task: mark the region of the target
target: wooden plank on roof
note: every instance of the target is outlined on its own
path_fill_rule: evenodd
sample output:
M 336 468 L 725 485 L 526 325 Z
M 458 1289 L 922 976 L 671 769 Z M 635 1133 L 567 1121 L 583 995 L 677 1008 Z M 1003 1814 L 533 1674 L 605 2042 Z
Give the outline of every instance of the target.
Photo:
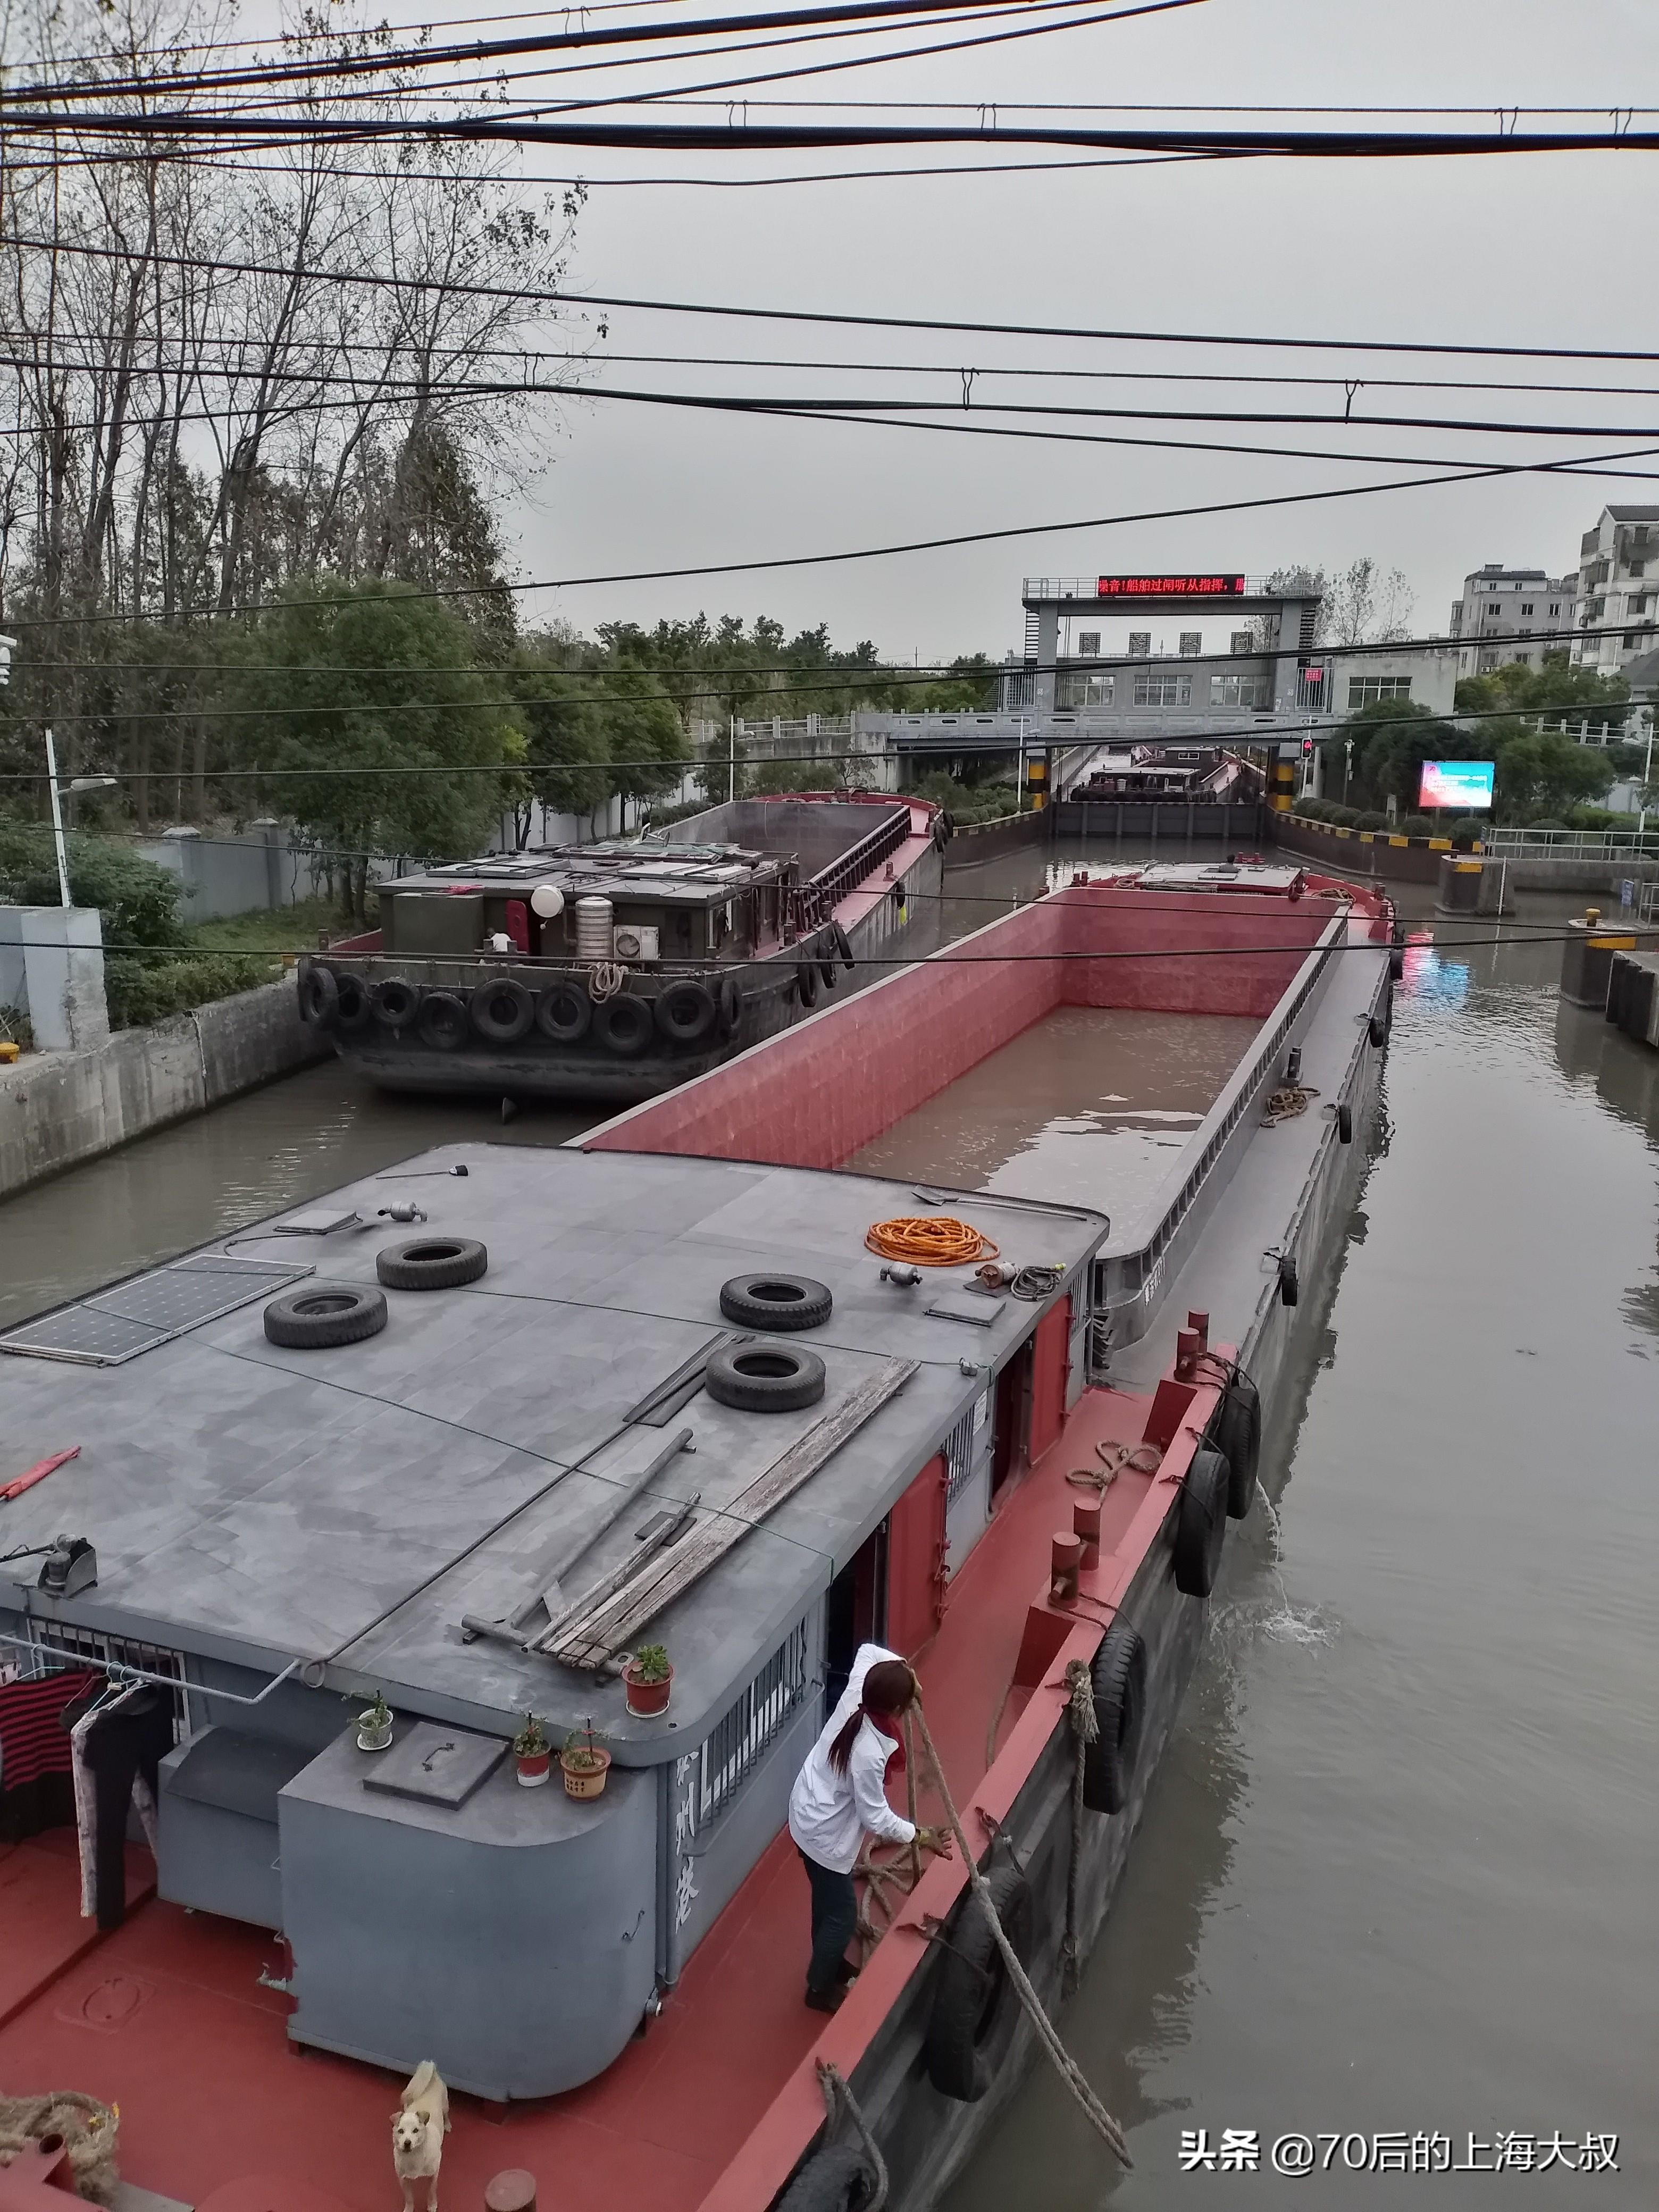
M 915 1360 L 891 1359 L 872 1371 L 736 1498 L 621 1589 L 607 1589 L 608 1577 L 594 1587 L 593 1601 L 566 1620 L 556 1643 L 543 1646 L 560 1662 L 576 1668 L 598 1669 L 626 1648 L 641 1627 L 682 1595 L 750 1533 L 750 1529 L 814 1476 L 842 1446 L 909 1380 L 919 1366 Z

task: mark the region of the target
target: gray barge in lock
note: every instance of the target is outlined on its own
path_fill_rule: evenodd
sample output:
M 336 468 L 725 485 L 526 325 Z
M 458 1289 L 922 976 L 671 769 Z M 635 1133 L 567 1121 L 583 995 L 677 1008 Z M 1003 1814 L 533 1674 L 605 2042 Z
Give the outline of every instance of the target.
M 1201 1639 L 1230 1519 L 1251 1507 L 1261 1412 L 1276 1410 L 1294 1329 L 1316 1316 L 1376 1104 L 1398 947 L 1385 902 L 1296 872 L 1230 869 L 1077 883 L 963 941 L 975 959 L 915 965 L 561 1151 L 454 1146 L 0 1336 L 0 1418 L 22 1456 L 82 1449 L 6 1509 L 8 1544 L 45 1552 L 0 1567 L 0 1636 L 37 1675 L 74 1666 L 144 1683 L 170 1703 L 177 1739 L 160 1768 L 159 1900 L 21 1994 L 0 2030 L 0 2069 L 72 2081 L 95 2012 L 98 2080 L 134 2136 L 131 2180 L 215 2212 L 252 2175 L 285 2179 L 308 2212 L 363 2212 L 383 2197 L 388 2076 L 434 2057 L 461 2094 L 443 2185 L 463 2202 L 508 2165 L 575 2207 L 654 2203 L 672 2212 L 844 2212 L 869 2200 L 867 2154 L 825 2119 L 816 2063 L 838 2067 L 886 2161 L 896 2212 L 923 2212 L 981 2140 L 1034 2051 L 956 1861 L 886 1859 L 863 1972 L 833 2021 L 803 2008 L 807 1888 L 782 1831 L 788 1786 L 859 1641 L 872 1636 L 915 1656 L 931 1727 L 972 1843 L 1047 2003 L 1099 1932 Z M 986 1063 L 1020 1038 L 1064 1059 L 1085 1016 L 1086 1081 L 1036 1126 L 979 1138 Z M 1029 1295 L 982 1285 L 968 1263 L 908 1279 L 867 1247 L 875 1223 L 944 1212 L 993 1237 Z M 526 1708 L 610 1751 L 602 1797 L 518 1787 L 509 1741 Z M 667 1709 L 637 1718 L 616 1665 L 649 1638 L 673 1661 Z M 1070 1664 L 1091 1674 L 1103 1736 L 1085 1764 L 1075 1863 Z M 929 1106 L 956 1096 L 957 1187 L 920 1179 Z M 1055 1561 L 1086 1465 L 1109 1472 L 1068 1583 Z M 395 1713 L 389 1749 L 360 1749 L 356 1716 L 378 1690 Z M 200 2142 L 202 2101 L 236 2102 L 238 2129 Z M 1041 1171 L 1046 1199 L 1019 1194 L 1022 1158 Z M 858 1166 L 888 1145 L 902 1181 Z
M 738 799 L 638 839 L 494 854 L 382 883 L 379 940 L 304 958 L 296 978 L 301 1018 L 331 1035 L 339 1055 L 386 1090 L 620 1103 L 647 1097 L 702 1073 L 799 1018 L 840 986 L 860 959 L 893 954 L 939 896 L 949 818 L 933 803 L 866 793 Z

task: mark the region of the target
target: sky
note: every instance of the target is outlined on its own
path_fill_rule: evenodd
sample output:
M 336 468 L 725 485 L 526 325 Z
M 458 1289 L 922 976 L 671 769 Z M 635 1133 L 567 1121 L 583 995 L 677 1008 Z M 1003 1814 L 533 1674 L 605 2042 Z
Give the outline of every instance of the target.
M 569 278 L 574 289 L 703 301 L 1135 329 L 1643 349 L 1659 357 L 1659 291 L 1650 279 L 1659 218 L 1659 154 L 1560 155 L 1413 161 L 1224 161 L 727 190 L 608 186 L 606 175 L 754 175 L 963 155 L 592 155 Z M 1332 460 L 1270 459 L 714 416 L 592 400 L 561 404 L 523 425 L 525 488 L 505 507 L 512 569 L 523 579 L 756 558 L 1316 489 L 1424 471 Z M 1208 0 L 1176 12 L 829 78 L 826 99 L 1013 103 L 1424 105 L 1479 109 L 1462 126 L 1491 129 L 1498 110 L 1580 105 L 1597 129 L 1614 106 L 1659 100 L 1659 11 L 1647 0 L 1392 0 L 1385 9 L 1325 0 Z M 1414 632 L 1443 632 L 1464 573 L 1488 560 L 1564 572 L 1605 502 L 1659 502 L 1659 480 L 1525 477 L 1180 520 L 1142 522 L 768 576 L 611 585 L 526 595 L 526 622 L 771 615 L 790 631 L 825 623 L 839 645 L 869 637 L 895 661 L 1020 648 L 1022 576 L 1148 569 L 1266 571 L 1297 562 L 1337 568 L 1364 555 L 1407 576 Z M 1073 403 L 1164 407 L 1311 407 L 1337 417 L 1331 428 L 1272 430 L 1098 423 L 1072 427 L 1449 459 L 1572 458 L 1621 442 L 1343 427 L 1344 391 L 1168 384 L 1168 371 L 1266 367 L 1261 356 L 1203 348 L 815 329 L 618 310 L 599 353 L 766 354 L 802 361 L 938 364 L 931 377 L 716 368 L 601 369 L 599 380 L 727 392 L 934 395 L 959 410 L 962 369 L 976 369 L 975 399 L 1014 394 L 987 374 L 996 363 L 1152 371 L 1158 381 L 1039 386 Z M 1659 397 L 1378 391 L 1371 382 L 1352 394 L 1354 417 L 1368 410 L 1654 428 L 1659 448 Z M 1475 364 L 1334 354 L 1301 357 L 1297 369 L 1334 377 L 1462 374 L 1659 386 L 1654 365 Z M 568 153 L 533 149 L 526 173 L 569 168 Z

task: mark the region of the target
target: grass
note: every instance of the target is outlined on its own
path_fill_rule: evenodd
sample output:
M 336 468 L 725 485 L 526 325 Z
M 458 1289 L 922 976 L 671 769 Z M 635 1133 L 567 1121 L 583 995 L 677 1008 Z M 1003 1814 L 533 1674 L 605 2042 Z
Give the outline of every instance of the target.
M 316 949 L 319 932 L 351 934 L 331 898 L 313 898 L 283 908 L 258 910 L 198 923 L 188 931 L 192 942 L 204 950 L 275 955 Z

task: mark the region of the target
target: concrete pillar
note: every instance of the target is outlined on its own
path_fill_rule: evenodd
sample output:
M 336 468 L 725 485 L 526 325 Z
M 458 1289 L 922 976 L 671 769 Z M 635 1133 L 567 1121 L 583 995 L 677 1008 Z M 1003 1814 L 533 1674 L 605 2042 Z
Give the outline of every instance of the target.
M 100 914 L 96 909 L 49 908 L 0 908 L 0 975 L 9 979 L 5 997 L 27 1015 L 38 1048 L 55 1050 L 88 1049 L 107 1042 L 109 1030 L 105 990 Z M 21 996 L 13 996 L 21 981 Z
M 163 832 L 163 842 L 177 852 L 180 886 L 179 908 L 181 918 L 187 921 L 195 918 L 199 907 L 203 877 L 201 832 L 192 826 L 173 826 Z
M 272 817 L 258 817 L 250 824 L 250 836 L 264 845 L 265 905 L 275 910 L 289 903 L 291 876 L 288 867 L 288 840 L 283 823 Z

